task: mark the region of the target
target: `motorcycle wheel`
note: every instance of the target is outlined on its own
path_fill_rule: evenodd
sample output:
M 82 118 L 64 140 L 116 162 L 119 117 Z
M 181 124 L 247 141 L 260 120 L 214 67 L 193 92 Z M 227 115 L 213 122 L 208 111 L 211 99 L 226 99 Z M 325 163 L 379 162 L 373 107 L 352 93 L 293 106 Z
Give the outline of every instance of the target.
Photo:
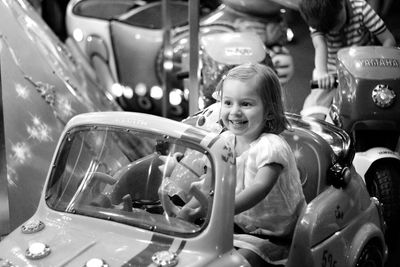
M 393 234 L 400 219 L 400 171 L 398 167 L 396 167 L 397 161 L 381 161 L 374 164 L 366 175 L 366 183 L 368 191 L 371 195 L 377 197 L 379 201 L 383 204 L 383 211 L 384 219 L 387 225 L 386 235 L 389 247 L 391 245 L 390 238 Z
M 382 267 L 383 265 L 383 255 L 380 248 L 375 244 L 371 242 L 369 242 L 363 249 L 358 259 L 357 260 L 356 267 Z

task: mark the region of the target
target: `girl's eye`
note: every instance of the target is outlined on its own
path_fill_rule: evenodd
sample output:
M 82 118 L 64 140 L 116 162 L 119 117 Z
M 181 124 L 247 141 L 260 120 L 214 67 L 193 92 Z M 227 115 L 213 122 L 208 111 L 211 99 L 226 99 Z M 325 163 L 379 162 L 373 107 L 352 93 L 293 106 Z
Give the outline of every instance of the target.
M 231 101 L 227 100 L 226 100 L 222 103 L 226 106 L 230 106 L 231 105 Z
M 244 102 L 243 101 L 242 106 L 247 107 L 249 107 L 253 105 L 249 102 Z

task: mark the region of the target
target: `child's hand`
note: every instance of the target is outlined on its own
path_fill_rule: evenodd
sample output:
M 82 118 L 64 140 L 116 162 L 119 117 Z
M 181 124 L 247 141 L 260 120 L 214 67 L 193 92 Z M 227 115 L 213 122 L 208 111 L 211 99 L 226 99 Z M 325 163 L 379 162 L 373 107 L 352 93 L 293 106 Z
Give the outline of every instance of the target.
M 177 217 L 186 221 L 191 222 L 193 223 L 199 216 L 197 213 L 198 209 L 196 208 L 190 208 L 184 205 L 177 215 Z
M 164 190 L 166 189 L 162 186 L 161 185 L 158 191 L 159 198 L 160 200 L 165 213 L 169 216 L 174 217 L 180 212 L 179 208 L 176 206 L 174 204 L 171 200 L 168 194 L 168 190 Z
M 316 79 L 318 83 L 318 88 L 325 89 L 333 89 L 335 84 L 335 79 L 334 75 L 324 71 L 316 71 L 314 74 Z
M 206 215 L 204 209 L 201 207 L 194 208 L 190 208 L 186 206 L 184 206 L 179 212 L 176 217 L 184 220 L 188 222 L 194 223 L 200 219 L 204 218 Z
M 203 218 L 207 215 L 208 201 L 206 194 L 206 192 L 203 192 L 202 189 L 204 190 L 204 181 L 192 182 L 189 193 L 193 196 L 192 200 L 181 208 L 177 215 L 177 217 L 193 223 L 197 220 Z

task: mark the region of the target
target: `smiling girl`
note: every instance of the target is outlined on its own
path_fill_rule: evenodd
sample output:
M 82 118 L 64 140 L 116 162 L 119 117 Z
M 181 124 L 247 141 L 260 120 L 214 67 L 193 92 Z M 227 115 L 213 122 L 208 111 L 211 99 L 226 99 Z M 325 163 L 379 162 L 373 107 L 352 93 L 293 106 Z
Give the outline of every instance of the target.
M 235 245 L 252 266 L 266 266 L 266 262 L 274 262 L 287 256 L 287 247 L 275 244 L 272 240 L 290 240 L 299 214 L 305 202 L 301 184 L 294 156 L 288 144 L 280 135 L 288 126 L 281 97 L 281 87 L 277 76 L 272 68 L 259 64 L 244 64 L 231 69 L 217 87 L 221 97 L 221 108 L 220 115 L 224 126 L 228 131 L 223 133 L 235 149 L 237 164 L 237 173 L 235 207 L 235 222 L 242 233 L 235 235 Z

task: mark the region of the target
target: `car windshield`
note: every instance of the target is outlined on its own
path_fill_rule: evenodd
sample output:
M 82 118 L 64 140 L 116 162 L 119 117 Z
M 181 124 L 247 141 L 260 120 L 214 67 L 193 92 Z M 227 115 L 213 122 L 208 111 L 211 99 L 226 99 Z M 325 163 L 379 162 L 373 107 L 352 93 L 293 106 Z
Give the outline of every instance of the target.
M 170 137 L 170 136 L 106 126 L 82 126 L 73 129 L 67 133 L 62 142 L 51 171 L 50 177 L 46 190 L 46 204 L 54 210 L 104 219 L 147 229 L 153 231 L 176 235 L 194 235 L 207 225 L 212 205 L 212 187 L 205 184 L 215 184 L 211 182 L 204 183 L 213 179 L 211 159 L 205 151 L 195 144 Z M 194 219 L 183 218 L 180 214 L 181 207 L 187 202 L 195 199 L 193 191 L 194 186 L 201 191 L 207 202 L 203 207 L 204 216 Z

